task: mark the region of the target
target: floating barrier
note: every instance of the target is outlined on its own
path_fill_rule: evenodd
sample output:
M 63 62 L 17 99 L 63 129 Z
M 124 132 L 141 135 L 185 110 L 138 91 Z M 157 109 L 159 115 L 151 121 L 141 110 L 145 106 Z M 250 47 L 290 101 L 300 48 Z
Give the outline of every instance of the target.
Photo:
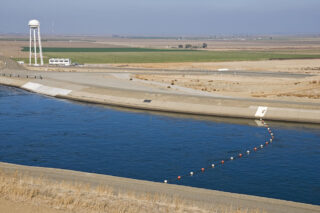
M 261 117 L 260 120 L 266 128 L 270 136 L 270 139 L 265 142 L 264 145 L 262 144 L 259 146 L 252 149 L 255 152 L 261 150 L 274 141 L 274 134 L 269 126 Z M 234 160 L 239 159 L 243 157 L 243 154 L 241 153 L 237 154 L 239 155 L 233 156 L 228 157 L 230 158 L 220 160 L 217 164 L 212 163 L 210 167 L 207 167 L 207 169 L 211 168 L 212 169 L 220 165 L 221 167 L 224 163 L 229 161 L 230 162 Z M 204 166 L 203 168 L 202 168 L 196 172 L 191 171 L 188 175 L 181 176 L 177 176 L 177 177 L 178 178 L 170 180 L 173 182 L 176 180 L 180 180 L 184 177 L 193 176 L 197 173 L 204 173 L 206 169 Z M 248 155 L 250 154 L 250 150 L 249 148 L 246 152 L 247 156 Z M 168 183 L 169 182 L 166 178 L 166 180 L 164 180 L 164 183 Z

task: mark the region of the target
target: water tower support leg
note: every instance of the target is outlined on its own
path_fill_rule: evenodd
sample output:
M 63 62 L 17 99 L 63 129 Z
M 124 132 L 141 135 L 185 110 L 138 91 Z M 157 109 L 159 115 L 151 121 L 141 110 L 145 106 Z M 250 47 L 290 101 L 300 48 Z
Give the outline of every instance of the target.
M 31 51 L 32 43 L 32 31 L 30 28 L 30 33 L 29 48 L 29 65 L 31 65 L 32 55 L 32 49 Z
M 33 29 L 34 39 L 34 45 L 35 59 L 35 65 L 37 65 L 37 52 L 36 45 L 37 47 L 36 42 L 37 44 L 36 38 L 36 34 L 35 29 Z
M 39 45 L 40 57 L 40 61 L 41 67 L 43 65 L 43 61 L 42 48 L 41 40 L 40 31 L 40 27 L 38 27 L 38 37 Z

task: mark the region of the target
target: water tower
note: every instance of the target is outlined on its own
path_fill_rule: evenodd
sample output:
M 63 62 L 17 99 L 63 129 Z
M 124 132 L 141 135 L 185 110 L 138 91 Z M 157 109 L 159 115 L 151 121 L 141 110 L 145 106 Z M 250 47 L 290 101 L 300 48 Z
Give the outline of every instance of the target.
M 30 33 L 29 58 L 29 65 L 31 65 L 32 55 L 32 33 L 33 33 L 34 51 L 35 62 L 34 63 L 35 66 L 38 66 L 37 59 L 37 37 L 36 32 L 37 30 L 39 46 L 40 56 L 40 65 L 43 65 L 43 61 L 42 50 L 40 32 L 40 22 L 37 20 L 30 20 L 28 24 L 28 25 L 30 29 Z

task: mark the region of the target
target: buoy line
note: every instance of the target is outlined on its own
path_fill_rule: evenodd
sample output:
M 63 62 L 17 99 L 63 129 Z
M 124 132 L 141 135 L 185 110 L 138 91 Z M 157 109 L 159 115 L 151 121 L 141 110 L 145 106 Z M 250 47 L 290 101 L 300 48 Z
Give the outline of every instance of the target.
M 178 181 L 185 177 L 190 177 L 195 175 L 196 174 L 204 173 L 207 169 L 213 169 L 220 166 L 224 165 L 225 163 L 233 161 L 241 158 L 245 156 L 246 153 L 246 156 L 250 155 L 251 152 L 256 152 L 263 149 L 270 144 L 274 142 L 274 134 L 268 124 L 261 118 L 260 119 L 260 120 L 263 125 L 266 129 L 269 134 L 270 137 L 263 143 L 250 149 L 249 149 L 242 153 L 241 152 L 236 155 L 231 156 L 228 158 L 222 159 L 218 161 L 213 162 L 210 166 L 204 167 L 201 168 L 201 169 L 193 171 L 191 171 L 187 174 L 183 175 L 180 175 L 175 178 L 170 179 L 166 179 L 165 178 L 164 183 L 170 183 Z

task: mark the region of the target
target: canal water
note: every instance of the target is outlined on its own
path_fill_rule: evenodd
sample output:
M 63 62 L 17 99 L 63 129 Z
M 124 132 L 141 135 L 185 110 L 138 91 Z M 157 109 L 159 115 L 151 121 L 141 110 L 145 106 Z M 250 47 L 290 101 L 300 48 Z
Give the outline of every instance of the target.
M 264 143 L 268 137 L 266 129 L 249 120 L 230 122 L 226 120 L 213 120 L 203 117 L 182 117 L 139 111 L 126 111 L 94 105 L 89 105 L 51 98 L 30 93 L 19 89 L 0 86 L 0 161 L 25 165 L 60 168 L 161 182 L 166 179 L 171 183 L 224 191 L 275 198 L 320 205 L 320 128 L 316 126 L 311 126 L 270 123 L 276 137 L 274 143 L 257 152 L 233 161 L 228 161 L 223 165 L 189 177 L 183 177 L 180 181 L 176 181 L 176 177 L 209 166 L 214 162 L 233 156 Z

